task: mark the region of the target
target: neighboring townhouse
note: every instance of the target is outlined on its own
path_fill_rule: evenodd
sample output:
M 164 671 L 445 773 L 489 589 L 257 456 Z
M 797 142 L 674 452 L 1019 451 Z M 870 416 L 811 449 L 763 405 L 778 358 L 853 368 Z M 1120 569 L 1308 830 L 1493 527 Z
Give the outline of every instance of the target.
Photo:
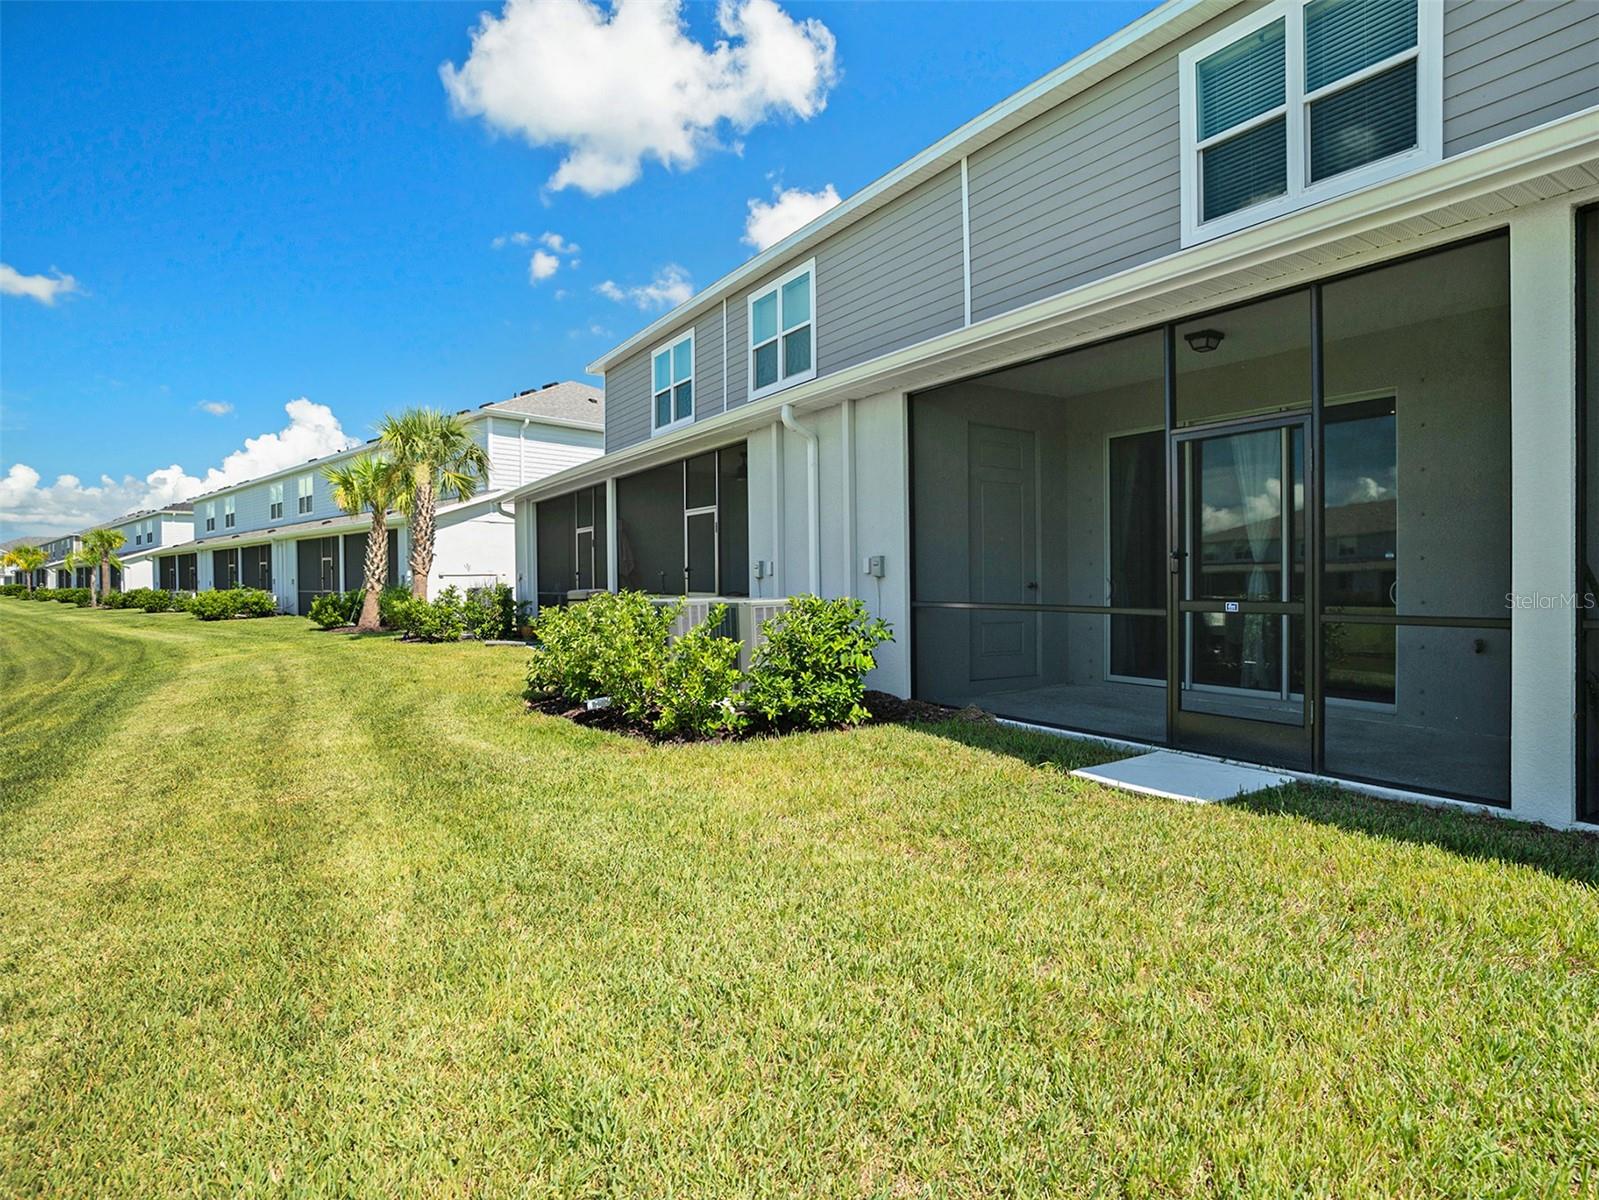
M 86 587 L 91 585 L 92 569 L 82 565 L 74 566 L 68 564 L 67 559 L 81 547 L 83 530 L 46 540 L 41 543 L 47 557 L 42 572 L 44 586 L 55 588 Z
M 0 542 L 0 558 L 13 549 L 25 546 L 38 546 L 46 539 L 36 536 L 24 536 Z M 8 566 L 0 569 L 0 583 L 9 584 L 27 584 L 26 573 L 19 568 Z M 43 585 L 44 579 L 43 570 L 34 572 L 35 577 L 34 582 L 35 586 Z
M 618 585 L 768 605 L 793 592 L 858 595 L 896 631 L 869 683 L 896 694 L 988 709 L 1011 718 L 1490 806 L 1559 826 L 1599 820 L 1599 619 L 1583 599 L 1599 562 L 1599 421 L 1587 419 L 1599 369 L 1599 4 L 1466 0 L 1172 0 L 939 141 L 605 354 L 606 455 L 516 492 L 521 595 L 544 602 Z
M 330 467 L 377 448 L 370 443 L 200 496 L 193 501 L 193 535 L 180 544 L 159 546 L 154 556 L 157 587 L 195 591 L 241 586 L 272 590 L 284 612 L 306 614 L 317 596 L 361 586 L 370 515 L 344 513 L 336 506 L 326 474 Z M 562 382 L 460 413 L 475 440 L 488 452 L 491 468 L 487 483 L 471 501 L 440 504 L 430 594 L 452 584 L 462 588 L 510 580 L 514 572 L 514 517 L 501 503 L 509 490 L 599 456 L 603 443 L 604 403 L 601 390 L 578 382 Z M 389 515 L 389 584 L 408 583 L 409 544 L 403 516 Z
M 190 541 L 193 536 L 193 511 L 191 502 L 180 502 L 155 510 L 147 510 L 129 514 L 106 527 L 124 534 L 125 542 L 118 556 L 123 565 L 120 575 L 114 574 L 114 586 L 120 590 L 156 587 L 156 556 L 160 548 Z

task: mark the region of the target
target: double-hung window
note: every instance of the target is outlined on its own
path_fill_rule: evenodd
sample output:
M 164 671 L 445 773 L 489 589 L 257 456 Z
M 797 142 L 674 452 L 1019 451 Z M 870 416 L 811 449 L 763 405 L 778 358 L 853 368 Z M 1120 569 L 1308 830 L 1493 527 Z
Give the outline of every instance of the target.
M 314 480 L 312 475 L 303 475 L 297 479 L 297 514 L 310 514 L 313 510 L 313 488 Z
M 694 413 L 693 377 L 694 371 L 694 337 L 691 329 L 686 335 L 655 350 L 652 357 L 653 433 L 659 433 L 692 421 Z
M 1180 60 L 1182 140 L 1182 231 L 1185 244 L 1228 233 L 1307 205 L 1398 176 L 1441 158 L 1441 5 L 1424 0 L 1279 0 L 1182 53 Z
M 230 495 L 224 499 L 224 526 L 230 528 L 234 527 L 236 523 L 236 498 Z
M 793 269 L 765 288 L 750 295 L 748 299 L 749 348 L 748 352 L 749 396 L 754 399 L 816 377 L 816 351 L 814 331 L 815 299 L 815 261 L 811 260 Z
M 283 518 L 284 509 L 284 483 L 280 481 L 269 485 L 269 518 L 275 520 Z
M 216 509 L 215 502 L 207 502 L 204 509 L 205 515 L 205 530 L 208 532 L 214 531 L 216 527 Z

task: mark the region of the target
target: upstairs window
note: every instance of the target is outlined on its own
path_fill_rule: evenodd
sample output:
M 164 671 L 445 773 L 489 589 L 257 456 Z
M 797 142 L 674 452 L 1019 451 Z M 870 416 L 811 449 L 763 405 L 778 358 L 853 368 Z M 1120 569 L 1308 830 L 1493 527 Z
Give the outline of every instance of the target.
M 1420 0 L 1279 0 L 1180 55 L 1183 160 L 1181 175 L 1183 240 L 1185 244 L 1228 233 L 1307 205 L 1398 176 L 1441 158 L 1441 6 Z
M 216 527 L 215 506 L 215 502 L 207 502 L 204 510 L 205 516 L 205 520 L 204 525 L 207 532 L 214 531 Z
M 280 481 L 269 485 L 269 518 L 275 520 L 282 518 L 284 509 L 284 484 Z
M 235 501 L 236 497 L 229 496 L 224 499 L 224 526 L 229 528 L 234 527 L 236 522 Z
M 749 393 L 752 400 L 815 377 L 814 296 L 815 264 L 813 260 L 792 270 L 768 287 L 750 295 L 748 302 L 749 351 Z
M 305 475 L 298 478 L 297 483 L 297 513 L 302 514 L 310 514 L 313 510 L 313 476 Z
M 694 413 L 693 399 L 694 339 L 691 330 L 687 335 L 656 350 L 652 356 L 653 432 L 659 433 L 691 421 Z

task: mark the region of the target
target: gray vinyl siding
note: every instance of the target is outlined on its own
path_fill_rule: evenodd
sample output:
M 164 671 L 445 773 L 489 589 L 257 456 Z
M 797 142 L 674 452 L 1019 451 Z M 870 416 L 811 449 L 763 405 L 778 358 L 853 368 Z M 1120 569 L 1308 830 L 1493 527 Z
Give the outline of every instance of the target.
M 695 339 L 694 370 L 696 418 L 722 413 L 723 409 L 723 390 L 724 362 L 721 307 L 717 306 L 697 321 L 694 327 Z
M 748 365 L 746 357 L 748 318 L 747 306 L 744 294 L 729 298 L 727 332 L 728 359 L 727 382 L 727 409 L 737 408 L 748 401 Z
M 1450 0 L 1444 12 L 1443 122 L 1445 156 L 1455 155 L 1599 103 L 1599 2 L 1582 0 Z
M 646 350 L 633 355 L 605 373 L 605 450 L 613 452 L 646 440 L 651 436 L 650 395 L 650 359 L 652 350 Z
M 1180 103 L 1178 59 L 1182 50 L 1248 15 L 1261 5 L 1244 4 L 983 147 L 969 159 L 973 320 L 981 320 L 1179 250 L 1180 246 Z
M 892 204 L 850 226 L 820 247 L 816 255 L 816 338 L 818 374 L 826 375 L 961 326 L 964 318 L 960 176 L 959 167 L 952 167 L 922 184 Z
M 678 329 L 605 373 L 605 451 L 613 452 L 649 439 L 652 435 L 651 361 L 655 350 L 681 336 L 683 331 Z M 695 410 L 697 418 L 717 415 L 723 411 L 723 347 L 721 307 L 717 306 L 694 323 L 695 350 L 694 355 Z
M 959 169 L 950 168 L 845 230 L 816 250 L 816 341 L 818 374 L 830 373 L 960 326 L 964 312 Z M 702 418 L 723 412 L 723 380 L 725 363 L 727 409 L 748 402 L 747 297 L 810 256 L 776 266 L 761 283 L 728 297 L 725 349 L 720 304 L 695 322 L 696 414 Z M 606 452 L 615 452 L 651 437 L 650 359 L 653 350 L 679 334 L 660 337 L 650 350 L 633 355 L 606 374 Z
M 1248 0 L 974 151 L 968 158 L 972 320 L 980 321 L 1175 253 L 1181 249 L 1181 130 L 1179 58 L 1183 51 L 1261 9 L 1263 0 Z M 960 327 L 963 317 L 960 169 L 956 165 L 842 229 L 816 247 L 817 364 L 820 377 Z M 1445 155 L 1453 155 L 1599 103 L 1599 0 L 1447 0 L 1443 20 L 1443 130 Z M 634 444 L 650 436 L 647 352 L 624 361 L 607 375 L 608 451 Z M 727 294 L 726 408 L 747 403 L 747 298 L 811 254 L 776 264 L 760 284 Z M 721 411 L 720 388 L 711 383 L 708 347 L 722 345 L 719 307 L 697 324 L 697 369 L 703 414 Z

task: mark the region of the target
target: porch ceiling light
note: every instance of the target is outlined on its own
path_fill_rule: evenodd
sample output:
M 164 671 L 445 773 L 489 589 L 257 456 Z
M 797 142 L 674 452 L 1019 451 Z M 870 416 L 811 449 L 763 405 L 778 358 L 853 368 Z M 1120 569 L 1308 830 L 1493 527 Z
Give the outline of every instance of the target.
M 1225 336 L 1223 332 L 1215 329 L 1204 329 L 1188 332 L 1183 335 L 1193 351 L 1200 353 L 1207 353 L 1216 349 L 1220 344 Z

